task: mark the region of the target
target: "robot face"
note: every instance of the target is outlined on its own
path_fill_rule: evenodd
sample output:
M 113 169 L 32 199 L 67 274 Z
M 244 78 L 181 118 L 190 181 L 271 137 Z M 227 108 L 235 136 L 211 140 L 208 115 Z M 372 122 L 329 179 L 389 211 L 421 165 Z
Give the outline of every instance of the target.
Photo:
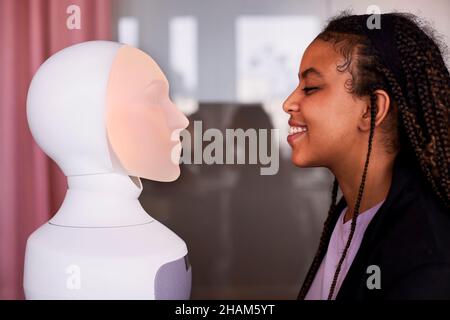
M 179 163 L 181 148 L 179 132 L 188 126 L 188 120 L 181 111 L 179 111 L 170 98 L 168 81 L 159 67 L 153 59 L 141 50 L 124 45 L 119 49 L 112 65 L 108 82 L 106 102 L 106 121 L 107 133 L 110 144 L 118 159 L 129 175 L 132 175 L 158 181 L 172 181 L 178 178 L 180 174 Z

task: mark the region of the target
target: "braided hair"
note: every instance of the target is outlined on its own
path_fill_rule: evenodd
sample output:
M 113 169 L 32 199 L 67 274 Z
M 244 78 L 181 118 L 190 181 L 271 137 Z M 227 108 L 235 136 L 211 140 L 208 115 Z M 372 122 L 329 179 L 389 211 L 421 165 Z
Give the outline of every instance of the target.
M 367 155 L 352 219 L 350 233 L 344 250 L 337 266 L 327 299 L 332 299 L 340 271 L 354 234 L 361 200 L 364 192 L 365 181 L 371 152 L 375 126 L 375 117 L 377 113 L 377 97 L 374 90 L 382 89 L 390 96 L 391 106 L 385 119 L 380 125 L 381 131 L 386 134 L 383 142 L 386 152 L 401 155 L 416 165 L 436 197 L 446 209 L 450 209 L 449 174 L 450 157 L 449 142 L 450 75 L 443 58 L 445 46 L 437 40 L 436 34 L 415 15 L 402 13 L 381 14 L 381 28 L 384 20 L 389 21 L 391 46 L 380 45 L 379 35 L 372 36 L 371 31 L 367 31 L 367 24 L 368 15 L 350 15 L 345 12 L 331 20 L 325 28 L 316 38 L 333 44 L 334 49 L 341 53 L 345 61 L 336 67 L 339 72 L 349 71 L 351 78 L 345 85 L 347 91 L 359 97 L 369 96 L 371 120 Z M 304 299 L 313 281 L 325 253 L 332 230 L 331 222 L 336 215 L 336 201 L 338 189 L 338 183 L 335 177 L 333 184 L 331 205 L 323 229 L 318 249 L 297 298 Z

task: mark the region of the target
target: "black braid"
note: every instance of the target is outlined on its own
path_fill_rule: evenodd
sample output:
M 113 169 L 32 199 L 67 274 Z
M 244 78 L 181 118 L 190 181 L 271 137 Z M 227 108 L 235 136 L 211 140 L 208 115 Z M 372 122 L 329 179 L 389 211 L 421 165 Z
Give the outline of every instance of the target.
M 336 213 L 336 204 L 338 189 L 338 182 L 335 176 L 332 188 L 332 196 L 330 209 L 323 228 L 318 249 L 316 253 L 311 266 L 307 274 L 300 291 L 298 297 L 299 300 L 303 300 L 305 297 L 314 279 L 314 277 L 319 267 L 325 250 L 326 250 L 328 239 L 330 238 L 332 230 L 331 222 L 333 218 Z
M 369 138 L 368 145 L 368 150 L 361 181 L 357 198 L 352 218 L 351 229 L 346 245 L 339 262 L 335 272 L 329 293 L 328 300 L 332 299 L 335 288 L 339 275 L 342 265 L 344 261 L 356 228 L 357 219 L 359 214 L 359 209 L 363 194 L 364 190 L 366 177 L 368 169 L 369 161 L 372 148 L 372 143 L 374 134 L 375 124 L 375 120 L 377 112 L 377 98 L 375 93 L 370 94 L 370 101 L 371 121 Z

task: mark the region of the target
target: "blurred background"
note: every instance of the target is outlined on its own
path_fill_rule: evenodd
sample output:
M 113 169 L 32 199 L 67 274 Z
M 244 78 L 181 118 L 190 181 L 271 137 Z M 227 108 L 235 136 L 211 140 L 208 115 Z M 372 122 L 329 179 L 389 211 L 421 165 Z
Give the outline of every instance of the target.
M 145 188 L 139 199 L 146 211 L 178 234 L 187 243 L 193 271 L 192 299 L 295 299 L 318 244 L 322 225 L 330 204 L 332 176 L 325 168 L 296 168 L 290 162 L 290 149 L 286 141 L 288 116 L 281 110 L 283 101 L 297 85 L 297 73 L 303 51 L 319 32 L 329 18 L 346 9 L 352 9 L 354 14 L 364 14 L 370 5 L 376 5 L 383 13 L 395 10 L 415 13 L 426 19 L 442 36 L 441 40 L 448 45 L 450 38 L 450 0 L 392 0 L 364 1 L 336 0 L 226 0 L 34 0 L 0 0 L 0 160 L 0 299 L 22 299 L 23 258 L 26 240 L 30 233 L 50 218 L 59 208 L 67 187 L 66 180 L 58 168 L 34 143 L 26 123 L 25 100 L 29 81 L 41 63 L 53 53 L 74 43 L 98 39 L 114 40 L 136 46 L 149 54 L 157 61 L 169 80 L 171 97 L 190 120 L 190 132 L 195 121 L 202 121 L 203 129 L 216 128 L 224 132 L 228 128 L 280 129 L 280 137 L 276 144 L 280 151 L 279 170 L 275 175 L 260 175 L 260 165 L 225 165 L 183 164 L 181 178 L 172 183 L 159 183 L 142 179 Z M 66 29 L 67 7 L 73 4 L 81 7 L 81 29 Z

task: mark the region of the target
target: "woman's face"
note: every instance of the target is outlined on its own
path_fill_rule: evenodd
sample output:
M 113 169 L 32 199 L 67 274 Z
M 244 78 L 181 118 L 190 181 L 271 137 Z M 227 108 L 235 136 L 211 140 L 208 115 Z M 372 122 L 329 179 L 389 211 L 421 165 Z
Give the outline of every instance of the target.
M 289 124 L 290 130 L 288 141 L 292 148 L 292 162 L 299 167 L 310 167 L 321 166 L 332 168 L 335 163 L 346 160 L 356 154 L 361 154 L 362 143 L 367 144 L 358 128 L 358 121 L 361 117 L 367 105 L 367 101 L 356 97 L 347 91 L 346 85 L 351 79 L 351 75 L 348 71 L 338 72 L 337 68 L 343 61 L 343 56 L 335 51 L 332 44 L 318 39 L 311 43 L 305 52 L 302 59 L 299 72 L 299 84 L 283 104 L 283 108 L 290 116 Z M 302 127 L 307 129 L 303 132 L 299 132 Z

